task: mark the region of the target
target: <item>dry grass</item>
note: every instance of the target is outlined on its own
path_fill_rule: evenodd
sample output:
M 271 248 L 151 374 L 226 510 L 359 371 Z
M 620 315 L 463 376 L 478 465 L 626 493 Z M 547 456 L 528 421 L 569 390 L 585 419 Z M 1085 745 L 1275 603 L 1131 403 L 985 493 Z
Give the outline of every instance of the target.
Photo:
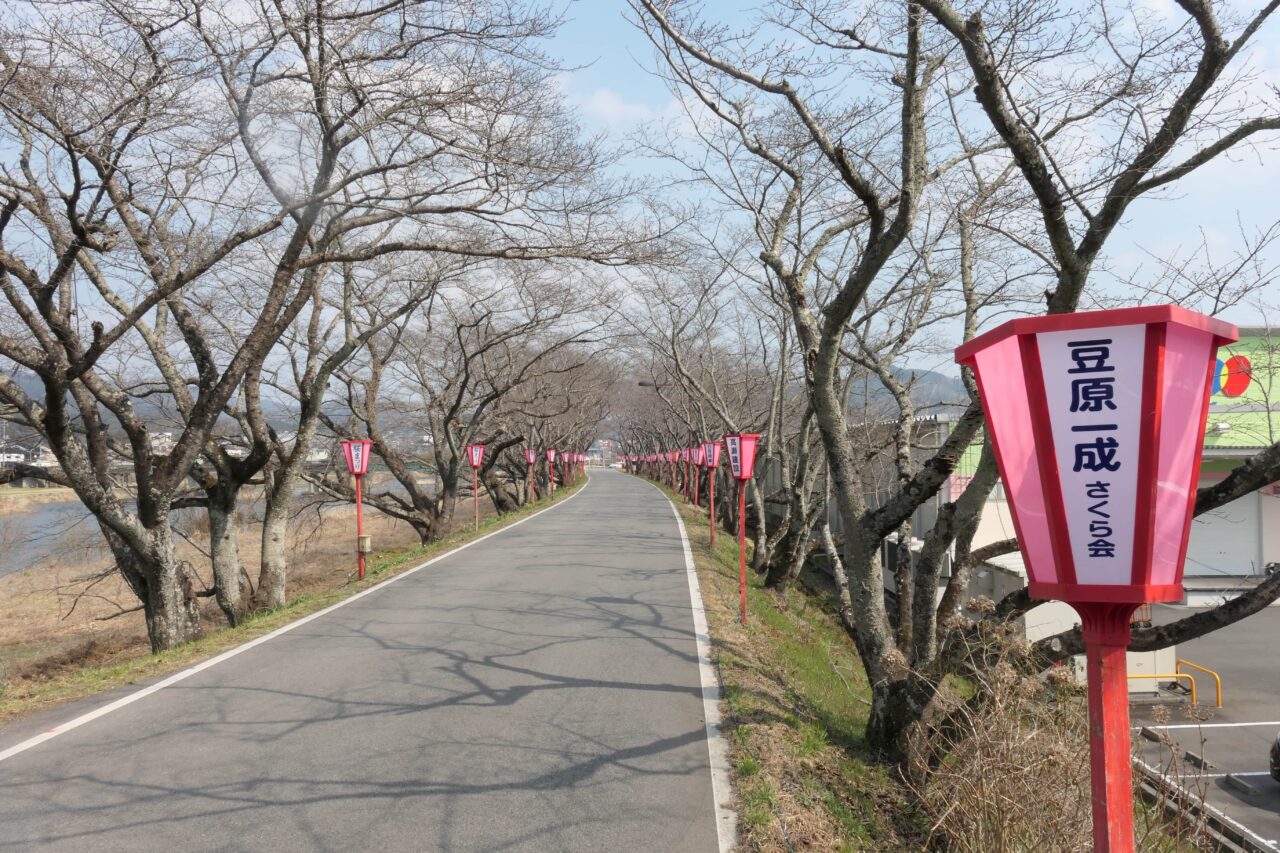
M 68 488 L 59 487 L 39 488 L 21 488 L 3 485 L 0 489 L 0 516 L 24 511 L 34 506 L 67 502 L 76 500 L 74 491 Z
M 1064 670 L 1049 678 L 1024 675 L 1014 666 L 997 666 L 984 675 L 985 683 L 955 679 L 943 691 L 943 705 L 959 712 L 960 726 L 948 730 L 940 750 L 948 757 L 923 788 L 912 790 L 868 751 L 862 738 L 871 694 L 862 667 L 838 622 L 823 577 L 801 576 L 805 583 L 780 597 L 759 587 L 759 578 L 749 573 L 748 626 L 738 622 L 737 544 L 733 536 L 718 533 L 715 551 L 710 550 L 706 516 L 674 497 L 687 527 L 707 610 L 725 701 L 725 733 L 730 742 L 741 849 L 756 851 L 831 850 L 1073 853 L 1091 849 L 1087 730 L 1082 693 Z M 1204 849 L 1200 824 L 1136 802 L 1137 848 L 1146 851 L 1190 851 Z M 992 698 L 967 715 L 961 712 L 979 688 Z M 1026 643 L 1007 641 L 1012 654 Z M 1165 767 L 1171 776 L 1179 776 L 1180 767 Z
M 212 598 L 202 599 L 207 635 L 196 643 L 157 656 L 150 653 L 141 612 L 113 615 L 137 601 L 114 572 L 94 580 L 104 567 L 78 559 L 72 542 L 63 551 L 64 557 L 0 579 L 0 723 L 37 709 L 183 667 L 335 602 L 363 588 L 472 538 L 469 512 L 462 512 L 454 526 L 454 533 L 433 544 L 421 547 L 410 527 L 373 512 L 365 512 L 366 531 L 373 535 L 376 553 L 371 556 L 364 585 L 355 581 L 353 508 L 340 508 L 323 514 L 302 513 L 291 527 L 290 603 L 279 611 L 255 615 L 239 628 L 228 629 Z M 241 557 L 251 577 L 257 577 L 260 525 L 241 520 Z M 482 503 L 480 536 L 549 505 L 544 501 L 501 517 Z M 208 562 L 195 545 L 184 544 L 180 551 L 208 584 Z M 557 490 L 556 501 L 567 498 L 576 488 Z
M 1026 645 L 1019 636 L 1001 636 L 995 631 L 983 638 L 985 657 L 999 661 L 970 677 L 971 700 L 950 707 L 947 726 L 934 729 L 935 745 L 945 758 L 916 792 L 932 823 L 930 848 L 963 853 L 1018 853 L 1029 850 L 1051 853 L 1083 853 L 1093 849 L 1087 712 L 1084 691 L 1067 668 L 1051 670 L 1046 676 L 1017 665 Z M 1166 852 L 1208 850 L 1203 824 L 1193 817 L 1146 806 L 1135 789 L 1135 849 Z M 1175 756 L 1165 770 L 1171 778 L 1184 778 L 1189 769 Z

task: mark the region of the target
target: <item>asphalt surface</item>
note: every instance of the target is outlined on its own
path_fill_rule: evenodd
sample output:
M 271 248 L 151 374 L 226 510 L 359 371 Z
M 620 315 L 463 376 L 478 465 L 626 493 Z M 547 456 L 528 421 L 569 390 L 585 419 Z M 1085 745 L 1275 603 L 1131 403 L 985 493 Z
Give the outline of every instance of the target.
M 1215 709 L 1213 678 L 1194 670 L 1188 670 L 1197 680 L 1200 705 L 1209 713 L 1203 722 L 1173 706 L 1166 725 L 1152 723 L 1152 708 L 1135 707 L 1132 714 L 1134 726 L 1148 725 L 1163 729 L 1176 745 L 1171 749 L 1139 739 L 1139 754 L 1152 766 L 1168 768 L 1172 752 L 1184 760 L 1173 774 L 1177 781 L 1256 835 L 1255 841 L 1264 848 L 1280 850 L 1280 784 L 1269 776 L 1268 752 L 1280 729 L 1280 606 L 1273 606 L 1209 635 L 1178 646 L 1178 657 L 1217 671 L 1223 682 L 1223 708 Z M 1196 608 L 1160 606 L 1153 608 L 1155 621 L 1162 624 L 1193 614 Z M 1185 761 L 1187 750 L 1205 760 L 1209 766 L 1199 767 Z M 1238 787 L 1227 780 L 1228 773 L 1244 783 Z
M 717 831 L 692 612 L 680 534 L 668 502 L 651 485 L 605 470 L 568 502 L 226 661 L 0 762 L 0 849 L 90 851 L 278 851 L 717 850 Z M 29 723 L 0 733 L 0 753 L 31 734 Z

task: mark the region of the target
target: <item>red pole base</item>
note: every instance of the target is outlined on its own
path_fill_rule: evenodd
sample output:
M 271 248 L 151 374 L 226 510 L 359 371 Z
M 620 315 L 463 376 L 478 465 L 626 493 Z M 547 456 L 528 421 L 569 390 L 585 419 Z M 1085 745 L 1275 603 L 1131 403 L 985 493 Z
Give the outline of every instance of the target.
M 1132 765 L 1126 653 L 1130 637 L 1130 621 L 1137 604 L 1072 604 L 1081 615 L 1087 665 L 1093 835 L 1094 853 L 1134 853 Z
M 740 618 L 741 624 L 746 625 L 747 589 L 745 555 L 745 490 L 743 481 L 739 481 L 738 485 L 739 507 L 739 535 L 740 557 Z
M 363 580 L 365 577 L 366 557 L 360 545 L 360 539 L 363 534 L 362 499 L 362 476 L 357 475 L 355 479 L 357 534 L 357 551 L 358 579 Z
M 713 473 L 709 473 L 709 498 L 708 509 L 709 519 L 710 545 L 714 550 L 715 540 L 715 527 L 716 529 L 715 516 L 716 511 L 714 487 L 715 485 L 715 477 Z

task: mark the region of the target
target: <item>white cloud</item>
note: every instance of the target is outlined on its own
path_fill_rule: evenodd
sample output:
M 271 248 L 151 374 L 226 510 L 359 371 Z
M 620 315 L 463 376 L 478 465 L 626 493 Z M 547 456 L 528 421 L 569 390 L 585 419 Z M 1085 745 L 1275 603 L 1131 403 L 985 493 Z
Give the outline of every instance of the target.
M 659 113 L 644 103 L 628 101 L 613 90 L 606 88 L 596 88 L 583 102 L 583 110 L 589 116 L 611 127 L 633 124 L 654 119 Z

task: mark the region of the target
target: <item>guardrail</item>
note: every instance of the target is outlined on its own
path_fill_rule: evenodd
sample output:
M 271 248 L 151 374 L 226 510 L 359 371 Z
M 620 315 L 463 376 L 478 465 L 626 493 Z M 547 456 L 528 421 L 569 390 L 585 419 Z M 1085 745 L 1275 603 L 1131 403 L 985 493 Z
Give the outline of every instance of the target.
M 1223 697 L 1222 682 L 1220 676 L 1214 671 L 1205 667 L 1198 665 L 1184 659 L 1177 659 L 1175 669 L 1176 672 L 1181 673 L 1181 667 L 1186 666 L 1205 673 L 1211 676 L 1215 680 L 1216 690 L 1216 708 L 1223 708 Z
M 1171 679 L 1175 681 L 1179 681 L 1185 678 L 1190 684 L 1190 697 L 1193 705 L 1197 704 L 1197 692 L 1196 683 L 1194 677 L 1188 673 L 1176 673 L 1152 674 L 1129 674 L 1128 679 Z

